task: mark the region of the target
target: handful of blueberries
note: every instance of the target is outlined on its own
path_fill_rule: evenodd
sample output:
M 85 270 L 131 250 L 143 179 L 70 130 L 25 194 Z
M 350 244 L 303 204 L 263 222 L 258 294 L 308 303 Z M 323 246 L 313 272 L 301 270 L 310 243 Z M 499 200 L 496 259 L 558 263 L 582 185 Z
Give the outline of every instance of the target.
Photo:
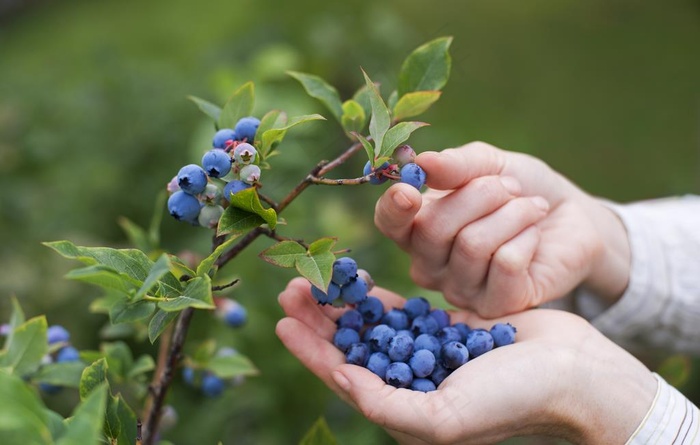
M 333 338 L 333 344 L 345 354 L 346 362 L 365 367 L 393 386 L 426 392 L 435 390 L 445 378 L 457 368 L 495 348 L 514 343 L 516 330 L 510 323 L 496 323 L 488 330 L 479 328 L 473 329 L 461 322 L 451 324 L 450 315 L 442 309 L 433 309 L 424 297 L 408 298 L 403 308 L 395 308 L 385 311 L 382 301 L 376 297 L 366 295 L 373 285 L 367 273 L 357 269 L 356 261 L 344 256 L 334 262 L 331 284 L 325 293 L 312 285 L 312 294 L 321 305 L 331 303 L 335 305 L 352 304 L 354 308 L 347 310 L 337 321 L 338 328 Z M 364 295 L 360 295 L 358 288 L 364 290 Z

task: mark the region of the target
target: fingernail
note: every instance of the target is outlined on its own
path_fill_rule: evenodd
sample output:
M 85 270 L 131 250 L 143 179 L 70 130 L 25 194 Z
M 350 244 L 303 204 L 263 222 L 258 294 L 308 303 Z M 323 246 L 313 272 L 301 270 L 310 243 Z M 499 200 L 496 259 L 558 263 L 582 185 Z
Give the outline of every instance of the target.
M 403 191 L 397 191 L 393 194 L 392 199 L 395 205 L 401 210 L 406 211 L 410 209 L 413 205 L 411 201 Z
M 332 373 L 332 377 L 335 382 L 343 391 L 348 392 L 350 391 L 351 385 L 349 381 L 343 374 L 338 371 L 335 371 Z
M 515 195 L 520 193 L 521 187 L 519 181 L 513 177 L 509 176 L 500 176 L 499 178 L 504 187 L 510 194 Z
M 549 210 L 549 204 L 547 200 L 542 197 L 538 196 L 533 196 L 535 197 L 531 197 L 531 200 L 534 205 L 539 209 L 543 211 L 545 211 Z

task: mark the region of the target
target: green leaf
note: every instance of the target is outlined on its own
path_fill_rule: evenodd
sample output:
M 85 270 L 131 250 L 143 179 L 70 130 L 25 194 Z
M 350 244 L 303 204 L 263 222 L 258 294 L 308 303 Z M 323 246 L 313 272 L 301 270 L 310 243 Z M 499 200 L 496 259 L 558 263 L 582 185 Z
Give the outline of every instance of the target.
M 165 275 L 170 273 L 171 266 L 168 254 L 163 253 L 158 259 L 151 268 L 148 275 L 139 289 L 133 297 L 132 301 L 140 301 Z
M 308 252 L 311 256 L 325 253 L 330 252 L 337 242 L 337 238 L 333 237 L 324 237 L 314 241 L 309 245 Z
M 32 376 L 32 380 L 36 382 L 68 387 L 75 388 L 79 388 L 82 373 L 86 366 L 84 362 L 79 361 L 75 362 L 71 362 L 53 363 L 42 366 L 37 373 Z
M 356 101 L 363 109 L 364 113 L 366 117 L 371 115 L 371 111 L 372 111 L 370 98 L 371 92 L 366 84 L 360 87 L 354 94 L 352 99 Z
M 157 194 L 154 207 L 153 214 L 150 221 L 148 232 L 148 238 L 151 246 L 151 250 L 143 250 L 150 254 L 152 250 L 158 249 L 160 242 L 160 228 L 164 211 L 168 197 L 167 191 L 163 189 Z
M 14 329 L 12 337 L 6 348 L 6 352 L 2 357 L 0 367 L 6 367 L 9 372 L 18 376 L 23 377 L 36 371 L 40 366 L 43 356 L 48 352 L 47 333 L 47 324 L 45 316 L 38 316 L 27 321 Z
M 398 94 L 397 90 L 394 90 L 389 96 L 387 100 L 387 106 L 389 110 L 393 110 L 398 100 Z
M 306 249 L 302 245 L 295 241 L 286 240 L 278 243 L 260 252 L 259 257 L 269 263 L 280 267 L 289 268 L 294 267 L 298 257 L 306 255 Z
M 178 316 L 179 312 L 167 312 L 162 310 L 158 310 L 152 318 L 149 323 L 148 330 L 149 341 L 153 344 L 157 339 L 163 332 L 172 321 Z
M 139 286 L 142 284 L 128 275 L 117 271 L 110 267 L 98 263 L 93 265 L 71 270 L 65 276 L 65 278 L 99 286 L 106 289 L 111 289 L 119 291 L 124 294 L 128 295 Z
M 441 97 L 441 91 L 416 91 L 404 94 L 393 108 L 394 121 L 401 121 L 421 114 L 427 110 L 434 103 Z
M 358 132 L 358 133 L 362 131 L 366 122 L 366 117 L 364 109 L 357 101 L 351 99 L 344 102 L 342 106 L 343 113 L 341 120 L 341 124 L 345 131 L 349 133 Z
M 135 414 L 120 394 L 117 396 L 118 402 L 116 408 L 116 413 L 120 426 L 120 433 L 115 444 L 134 444 L 137 434 L 137 419 Z
M 188 282 L 183 295 L 163 302 L 158 303 L 159 309 L 169 312 L 180 311 L 188 307 L 200 309 L 215 309 L 211 289 L 211 281 L 210 276 L 206 275 L 201 277 L 196 277 Z
M 385 134 L 389 128 L 390 124 L 390 116 L 389 111 L 381 97 L 378 89 L 365 72 L 363 72 L 366 84 L 369 90 L 372 112 L 369 125 L 369 132 L 374 142 L 375 152 L 382 147 L 382 142 Z
M 47 425 L 50 431 L 52 437 L 55 441 L 61 437 L 64 434 L 66 427 L 63 416 L 47 408 L 45 411 L 47 418 Z
M 267 209 L 262 206 L 256 189 L 253 187 L 231 194 L 229 207 L 225 211 L 220 220 L 217 235 L 234 234 L 239 235 L 248 231 L 266 222 L 272 230 L 276 226 L 277 220 L 277 215 L 274 209 Z
M 259 372 L 250 359 L 240 354 L 232 354 L 234 355 L 222 356 L 214 356 L 209 360 L 207 368 L 219 377 L 224 379 L 233 378 L 239 376 L 250 376 L 259 374 Z
M 334 87 L 330 85 L 324 80 L 318 76 L 288 70 L 288 74 L 300 82 L 308 94 L 322 102 L 328 108 L 339 122 L 343 113 L 341 101 L 338 92 Z
M 388 130 L 383 141 L 380 153 L 380 157 L 385 156 L 390 156 L 395 148 L 407 140 L 414 131 L 429 124 L 421 122 L 401 122 Z
M 118 414 L 118 408 L 120 401 L 118 397 L 108 394 L 105 414 L 104 418 L 103 431 L 107 439 L 112 441 L 118 438 L 121 432 L 121 423 Z
M 107 365 L 107 366 L 112 376 L 117 376 L 124 380 L 133 363 L 133 356 L 130 348 L 123 341 L 117 341 L 115 342 L 102 344 L 102 348 Z
M 139 357 L 133 364 L 129 370 L 127 375 L 127 379 L 132 380 L 137 378 L 141 375 L 147 372 L 154 370 L 156 366 L 154 360 L 150 355 L 144 354 Z
M 145 252 L 151 251 L 153 247 L 150 242 L 148 234 L 146 230 L 124 216 L 118 218 L 118 223 L 119 225 L 127 236 L 131 245 Z
M 108 390 L 107 384 L 103 384 L 94 388 L 94 389 L 82 402 L 75 410 L 73 416 L 69 419 L 64 433 L 55 445 L 73 445 L 96 444 L 102 442 L 102 430 L 104 419 Z
M 175 256 L 171 256 L 170 261 L 170 271 L 178 282 L 185 277 L 188 279 L 195 276 L 196 272 L 188 267 L 182 260 Z
M 6 350 L 11 342 L 14 335 L 14 330 L 25 322 L 25 315 L 16 297 L 12 295 L 11 299 L 12 309 L 12 313 L 10 317 L 8 333 L 2 350 Z
M 128 301 L 127 299 L 116 301 L 109 309 L 110 320 L 113 324 L 126 323 L 131 323 L 146 319 L 152 315 L 156 307 L 155 303 L 143 300 L 133 303 Z
M 216 261 L 237 239 L 242 233 L 233 233 L 227 240 L 220 245 L 206 258 L 199 264 L 196 271 L 196 275 L 199 276 L 209 275 L 213 270 L 214 265 Z
M 337 445 L 337 441 L 333 435 L 325 419 L 321 416 L 307 432 L 298 445 Z
M 325 120 L 325 118 L 318 114 L 312 114 L 310 115 L 304 115 L 295 117 L 290 120 L 285 125 L 267 130 L 262 134 L 262 146 L 263 158 L 269 155 L 272 151 L 274 146 L 282 141 L 288 130 L 297 125 L 316 120 Z
M 358 133 L 351 133 L 362 145 L 365 150 L 367 156 L 370 161 L 375 165 L 377 164 L 375 157 L 375 153 L 374 148 L 368 140 L 362 135 Z
M 216 124 L 219 120 L 222 111 L 220 107 L 210 102 L 200 98 L 191 95 L 187 98 L 196 104 L 200 110 L 213 119 Z
M 302 276 L 306 278 L 315 286 L 321 289 L 327 289 L 329 285 L 332 274 L 332 265 L 335 260 L 335 255 L 331 252 L 323 252 L 313 255 L 308 254 L 297 258 L 295 265 L 297 270 Z
M 216 351 L 217 344 L 215 339 L 207 339 L 199 344 L 192 355 L 193 362 L 201 367 L 206 367 L 210 360 L 214 355 Z
M 263 134 L 270 129 L 282 127 L 287 124 L 287 117 L 286 113 L 280 110 L 271 110 L 262 117 L 254 138 L 254 145 L 258 148 L 262 160 L 264 160 L 272 147 L 264 147 L 262 144 Z
M 415 91 L 434 90 L 440 90 L 446 83 L 449 77 L 451 66 L 451 58 L 449 52 L 449 47 L 452 41 L 452 37 L 442 37 L 426 43 L 414 50 L 405 60 L 402 65 L 399 76 L 398 92 L 400 97 L 407 93 Z
M 0 422 L 0 444 L 53 444 L 47 410 L 36 393 L 19 377 L 0 371 Z
M 218 119 L 218 128 L 233 128 L 239 119 L 252 115 L 254 103 L 254 84 L 251 82 L 247 82 L 234 92 L 230 99 L 225 104 Z
M 97 388 L 107 381 L 107 363 L 106 358 L 102 358 L 87 366 L 82 372 L 79 384 L 79 392 L 81 400 L 85 400 L 95 388 Z

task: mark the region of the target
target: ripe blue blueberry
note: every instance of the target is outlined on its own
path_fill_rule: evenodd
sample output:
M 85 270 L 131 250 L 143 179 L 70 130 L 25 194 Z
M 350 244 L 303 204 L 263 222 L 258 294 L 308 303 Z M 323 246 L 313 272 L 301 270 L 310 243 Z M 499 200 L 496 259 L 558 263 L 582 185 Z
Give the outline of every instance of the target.
M 194 386 L 195 380 L 195 371 L 193 368 L 189 367 L 184 367 L 182 370 L 182 375 L 183 379 L 188 385 L 193 386 Z
M 415 338 L 414 345 L 414 350 L 422 350 L 424 349 L 430 351 L 435 357 L 439 356 L 442 344 L 440 342 L 435 336 L 427 334 L 421 334 Z
M 346 363 L 353 364 L 360 366 L 365 366 L 368 360 L 369 356 L 369 348 L 367 344 L 363 343 L 353 343 L 348 349 L 345 355 L 346 357 Z
M 55 385 L 47 383 L 39 383 L 39 389 L 44 393 L 49 395 L 53 395 L 59 393 L 63 388 L 63 386 Z
M 435 336 L 440 342 L 442 344 L 452 341 L 463 342 L 462 337 L 459 330 L 455 327 L 451 326 L 446 326 L 438 331 Z
M 414 337 L 413 332 L 408 329 L 402 329 L 396 331 L 396 335 L 404 335 L 409 337 L 415 340 L 415 335 Z
M 323 305 L 332 303 L 335 300 L 340 297 L 341 291 L 339 286 L 331 282 L 326 292 L 325 292 L 313 285 L 311 285 L 311 292 L 312 296 L 316 299 L 318 303 Z
M 229 154 L 222 150 L 216 149 L 212 149 L 204 154 L 201 161 L 203 169 L 210 177 L 219 178 L 227 175 L 231 170 L 231 159 Z
M 441 309 L 434 309 L 428 314 L 432 317 L 437 321 L 439 329 L 441 329 L 450 325 L 450 316 L 445 310 Z
M 80 361 L 80 356 L 79 351 L 75 348 L 71 346 L 67 346 L 60 349 L 56 355 L 56 363 L 73 362 Z
M 468 334 L 471 330 L 471 329 L 467 324 L 460 322 L 451 325 L 455 328 L 460 332 L 461 340 L 459 341 L 466 345 L 466 339 Z
M 357 310 L 361 313 L 365 323 L 370 324 L 376 323 L 380 321 L 383 315 L 384 311 L 383 303 L 376 297 L 372 296 L 368 296 L 364 301 L 357 305 Z
M 410 324 L 407 314 L 401 309 L 393 308 L 385 313 L 382 319 L 381 323 L 388 325 L 397 331 L 409 328 Z
M 333 342 L 335 346 L 343 352 L 347 352 L 351 345 L 355 343 L 360 343 L 360 337 L 358 332 L 353 329 L 347 328 L 339 328 L 334 335 Z
M 364 301 L 367 297 L 367 284 L 363 279 L 359 278 L 352 278 L 349 282 L 341 287 L 340 297 L 345 303 L 350 304 L 358 304 Z
M 391 339 L 396 335 L 396 331 L 392 328 L 388 326 L 383 324 L 379 324 L 373 328 L 369 337 L 369 344 L 373 351 L 377 351 L 387 353 Z
M 391 360 L 388 355 L 382 352 L 375 352 L 370 355 L 366 366 L 368 370 L 369 370 L 378 376 L 383 380 L 385 379 L 387 369 L 391 362 Z
M 447 343 L 442 346 L 440 354 L 441 362 L 444 367 L 450 369 L 457 369 L 468 361 L 470 355 L 467 346 L 459 342 L 452 341 Z
M 257 151 L 254 146 L 249 143 L 244 142 L 237 145 L 234 150 L 234 157 L 235 161 L 239 166 L 248 165 L 254 162 L 257 155 Z
M 192 222 L 197 221 L 201 206 L 200 202 L 193 196 L 182 191 L 177 191 L 170 196 L 167 203 L 169 214 L 179 221 Z
M 417 189 L 421 190 L 420 189 L 424 184 L 426 179 L 426 175 L 424 171 L 421 167 L 414 163 L 409 163 L 400 168 L 400 182 L 402 182 L 411 185 Z
M 425 378 L 415 378 L 412 382 L 410 388 L 412 390 L 424 392 L 436 391 L 436 386 L 433 381 Z
M 433 372 L 430 376 L 430 379 L 434 382 L 436 386 L 439 386 L 442 382 L 446 378 L 451 374 L 452 370 L 450 370 L 441 365 L 438 361 Z
M 335 260 L 332 267 L 332 276 L 331 281 L 341 286 L 348 284 L 351 279 L 356 277 L 358 269 L 356 261 L 349 257 L 342 257 Z
M 47 339 L 49 345 L 62 342 L 68 342 L 70 338 L 70 334 L 63 326 L 59 325 L 53 325 L 47 328 Z
M 430 311 L 430 304 L 428 300 L 423 297 L 415 297 L 407 300 L 404 305 L 403 310 L 408 314 L 410 321 L 422 315 L 428 315 Z
M 415 318 L 412 322 L 411 326 L 411 330 L 415 336 L 426 333 L 430 335 L 435 335 L 439 329 L 438 321 L 433 317 L 429 315 L 422 315 Z
M 396 335 L 390 340 L 387 353 L 392 361 L 400 361 L 404 362 L 408 360 L 413 353 L 414 347 L 414 342 L 412 337 L 405 335 Z
M 220 395 L 224 391 L 225 387 L 225 382 L 219 377 L 211 373 L 207 373 L 202 377 L 201 388 L 202 392 L 205 396 L 214 398 Z
M 230 202 L 230 198 L 231 194 L 234 194 L 241 191 L 252 187 L 253 186 L 240 180 L 233 180 L 228 182 L 224 188 L 223 193 L 223 198 L 226 202 Z
M 207 184 L 207 176 L 205 171 L 198 165 L 192 163 L 181 168 L 178 173 L 177 178 L 178 184 L 181 190 L 192 195 L 196 195 L 204 191 Z
M 413 380 L 413 373 L 409 365 L 403 362 L 393 362 L 388 367 L 385 376 L 385 381 L 390 385 L 400 388 L 409 388 Z
M 364 176 L 368 175 L 374 171 L 376 173 L 369 179 L 369 183 L 374 185 L 378 185 L 382 184 L 388 180 L 388 178 L 380 173 L 390 167 L 390 163 L 385 162 L 380 166 L 375 169 L 373 169 L 371 161 L 367 161 L 363 169 L 363 174 Z
M 260 123 L 260 120 L 254 117 L 250 116 L 239 119 L 234 128 L 235 134 L 236 132 L 237 139 L 242 141 L 253 142 L 255 135 Z
M 434 371 L 436 364 L 436 357 L 432 352 L 426 349 L 419 349 L 421 350 L 416 350 L 410 358 L 408 363 L 416 377 L 423 378 L 430 376 Z
M 474 329 L 468 334 L 466 345 L 472 357 L 477 357 L 493 349 L 494 344 L 494 340 L 489 331 L 482 329 Z
M 221 149 L 225 149 L 234 141 L 238 139 L 237 135 L 233 129 L 221 129 L 215 133 L 214 137 L 212 142 L 213 148 Z
M 247 320 L 247 311 L 244 306 L 237 302 L 232 300 L 224 300 L 225 302 L 223 306 L 222 317 L 226 324 L 232 327 L 239 327 L 245 324 Z
M 495 347 L 498 347 L 508 345 L 514 343 L 515 339 L 515 335 L 518 330 L 509 323 L 496 323 L 490 328 L 490 333 L 493 338 Z
M 200 226 L 208 228 L 214 228 L 218 226 L 219 219 L 220 219 L 224 212 L 224 208 L 219 205 L 206 205 L 201 208 L 197 220 Z
M 359 332 L 362 328 L 364 324 L 363 316 L 359 311 L 355 309 L 351 309 L 342 314 L 338 319 L 336 323 L 339 328 L 344 327 L 353 329 Z

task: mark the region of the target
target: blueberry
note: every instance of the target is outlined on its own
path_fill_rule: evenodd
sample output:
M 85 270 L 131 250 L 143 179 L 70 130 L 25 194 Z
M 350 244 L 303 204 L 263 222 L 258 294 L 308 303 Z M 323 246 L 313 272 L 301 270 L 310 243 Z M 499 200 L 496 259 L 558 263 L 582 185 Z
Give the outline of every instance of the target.
M 202 167 L 209 176 L 215 178 L 219 178 L 227 175 L 231 170 L 231 165 L 232 163 L 229 154 L 222 150 L 214 149 L 205 153 L 202 158 Z
M 369 370 L 384 380 L 388 366 L 390 365 L 391 361 L 387 354 L 380 352 L 375 352 L 370 355 L 366 366 L 368 370 Z
M 370 324 L 377 323 L 382 317 L 384 313 L 384 309 L 383 304 L 379 298 L 372 296 L 368 296 L 364 301 L 357 305 L 357 310 L 361 313 L 365 323 Z
M 261 170 L 259 166 L 254 164 L 250 164 L 248 165 L 244 165 L 240 170 L 239 174 L 242 181 L 248 184 L 254 184 L 258 182 L 261 174 Z
M 353 278 L 345 285 L 341 286 L 340 298 L 345 302 L 349 304 L 358 304 L 364 301 L 367 297 L 367 284 L 363 279 L 359 278 Z
M 416 153 L 412 147 L 408 145 L 402 145 L 396 148 L 395 148 L 392 155 L 392 159 L 397 163 L 399 167 L 403 167 L 405 165 L 409 163 L 413 163 L 416 157 Z
M 207 174 L 201 167 L 195 164 L 190 164 L 181 168 L 178 173 L 177 178 L 178 184 L 181 190 L 191 195 L 196 195 L 204 191 L 207 183 Z
M 371 347 L 373 351 L 385 352 L 386 353 L 388 352 L 389 344 L 392 338 L 396 335 L 396 331 L 392 328 L 384 324 L 380 324 L 373 328 L 369 338 L 369 342 Z
M 407 329 L 410 325 L 409 320 L 407 314 L 403 310 L 394 308 L 388 311 L 383 317 L 381 322 L 388 325 L 398 331 L 399 330 Z
M 489 331 L 482 329 L 473 329 L 468 335 L 466 345 L 472 357 L 477 357 L 493 349 L 494 344 L 494 340 Z
M 48 344 L 53 344 L 63 342 L 68 342 L 70 338 L 70 334 L 63 326 L 59 325 L 53 325 L 47 328 L 47 336 Z
M 233 180 L 228 182 L 224 188 L 223 193 L 223 198 L 226 202 L 230 202 L 231 195 L 241 191 L 252 187 L 253 186 L 240 180 Z
M 335 300 L 340 296 L 341 291 L 340 287 L 335 284 L 331 282 L 326 292 L 325 292 L 313 285 L 311 285 L 311 292 L 312 296 L 316 299 L 318 303 L 323 305 L 332 303 Z
M 369 346 L 364 343 L 353 343 L 348 349 L 345 354 L 346 358 L 346 363 L 353 364 L 360 366 L 365 366 L 369 357 Z
M 400 170 L 400 182 L 406 183 L 420 190 L 420 189 L 424 184 L 426 179 L 426 175 L 424 171 L 421 167 L 414 163 L 406 163 Z
M 339 328 L 334 335 L 333 344 L 339 349 L 344 352 L 347 352 L 351 345 L 355 343 L 360 343 L 360 337 L 358 332 L 353 329 L 347 328 Z
M 369 183 L 374 185 L 378 185 L 382 184 L 388 180 L 388 178 L 380 173 L 390 167 L 390 163 L 385 162 L 380 166 L 375 169 L 373 169 L 371 161 L 367 161 L 363 169 L 363 175 L 368 175 L 374 171 L 376 173 L 369 179 Z
M 224 208 L 219 205 L 206 205 L 201 207 L 197 220 L 200 226 L 208 228 L 214 228 L 218 226 L 219 219 L 220 219 L 224 212 Z
M 358 269 L 356 261 L 349 257 L 342 257 L 335 260 L 332 267 L 332 276 L 331 281 L 341 286 L 348 284 L 351 279 L 357 276 Z
M 375 284 L 374 281 L 369 273 L 364 269 L 358 269 L 357 272 L 357 277 L 364 280 L 366 283 L 368 292 L 372 290 Z
M 433 381 L 425 378 L 418 378 L 413 380 L 409 388 L 416 391 L 428 392 L 436 390 L 436 386 Z
M 514 343 L 515 339 L 515 335 L 518 330 L 509 323 L 498 323 L 491 326 L 490 333 L 493 338 L 495 347 L 498 347 L 508 345 Z
M 179 221 L 192 222 L 197 220 L 201 207 L 200 202 L 193 196 L 182 191 L 177 191 L 170 196 L 167 203 L 168 210 L 171 216 L 172 216 Z
M 182 370 L 182 375 L 183 379 L 188 385 L 193 386 L 194 386 L 195 380 L 195 371 L 193 368 L 189 367 L 184 367 Z
M 471 329 L 467 324 L 460 322 L 451 325 L 455 328 L 460 332 L 461 338 L 460 342 L 461 342 L 466 345 L 466 339 L 468 334 L 471 330 Z
M 344 327 L 353 329 L 359 332 L 362 328 L 364 324 L 364 320 L 362 315 L 359 311 L 355 309 L 351 309 L 342 314 L 338 319 L 337 322 L 338 327 Z
M 225 384 L 223 380 L 217 376 L 211 373 L 207 373 L 202 377 L 201 388 L 202 392 L 205 396 L 210 397 L 217 397 L 223 392 L 225 388 Z
M 415 318 L 412 322 L 411 327 L 411 331 L 417 336 L 426 333 L 430 335 L 434 335 L 439 329 L 438 323 L 435 318 L 429 315 L 422 315 Z
M 413 373 L 408 364 L 401 362 L 393 362 L 388 367 L 385 376 L 385 382 L 398 388 L 409 388 L 413 380 Z
M 416 350 L 410 358 L 408 363 L 416 377 L 423 378 L 430 376 L 434 371 L 436 364 L 436 357 L 432 352 L 426 349 L 419 349 L 421 350 Z
M 455 327 L 451 326 L 446 326 L 438 331 L 435 336 L 440 342 L 442 344 L 452 341 L 462 342 L 463 340 L 459 330 Z
M 260 120 L 254 117 L 250 116 L 241 118 L 236 124 L 234 128 L 235 134 L 236 132 L 237 139 L 242 141 L 253 142 L 255 135 L 260 123 Z
M 234 304 L 226 308 L 223 318 L 227 325 L 234 327 L 239 327 L 245 324 L 247 320 L 247 310 L 240 304 L 231 300 L 227 300 Z
M 425 349 L 431 352 L 435 357 L 439 357 L 441 347 L 441 343 L 435 336 L 427 334 L 422 334 L 415 338 L 414 344 L 414 348 L 416 351 Z
M 429 378 L 434 382 L 436 386 L 439 386 L 446 377 L 449 376 L 452 371 L 448 369 L 443 366 L 437 361 L 435 368 Z
M 415 297 L 407 300 L 403 308 L 406 313 L 411 321 L 419 316 L 424 315 L 428 315 L 430 311 L 430 304 L 426 298 L 422 297 Z
M 257 155 L 257 151 L 254 146 L 249 143 L 244 142 L 237 145 L 233 151 L 235 162 L 240 166 L 252 164 L 255 160 Z
M 414 347 L 414 339 L 406 335 L 396 335 L 390 340 L 387 353 L 392 361 L 399 362 L 399 361 L 404 362 L 408 360 L 413 353 Z
M 73 362 L 80 361 L 80 356 L 79 351 L 75 348 L 71 346 L 62 347 L 58 352 L 56 356 L 56 363 Z
M 219 149 L 224 149 L 234 141 L 238 139 L 236 134 L 233 129 L 221 129 L 215 133 L 212 143 L 213 147 Z
M 434 309 L 428 314 L 432 317 L 437 321 L 439 329 L 441 329 L 450 325 L 450 316 L 445 310 L 441 309 Z
M 469 351 L 465 345 L 459 342 L 452 341 L 447 343 L 442 346 L 440 354 L 442 365 L 448 369 L 456 369 L 467 362 L 469 358 Z
M 61 386 L 55 385 L 47 383 L 39 383 L 39 389 L 44 393 L 49 395 L 53 395 L 58 393 L 64 388 Z
M 396 335 L 405 335 L 415 340 L 415 336 L 414 336 L 413 332 L 408 329 L 400 329 L 402 330 L 397 330 Z

